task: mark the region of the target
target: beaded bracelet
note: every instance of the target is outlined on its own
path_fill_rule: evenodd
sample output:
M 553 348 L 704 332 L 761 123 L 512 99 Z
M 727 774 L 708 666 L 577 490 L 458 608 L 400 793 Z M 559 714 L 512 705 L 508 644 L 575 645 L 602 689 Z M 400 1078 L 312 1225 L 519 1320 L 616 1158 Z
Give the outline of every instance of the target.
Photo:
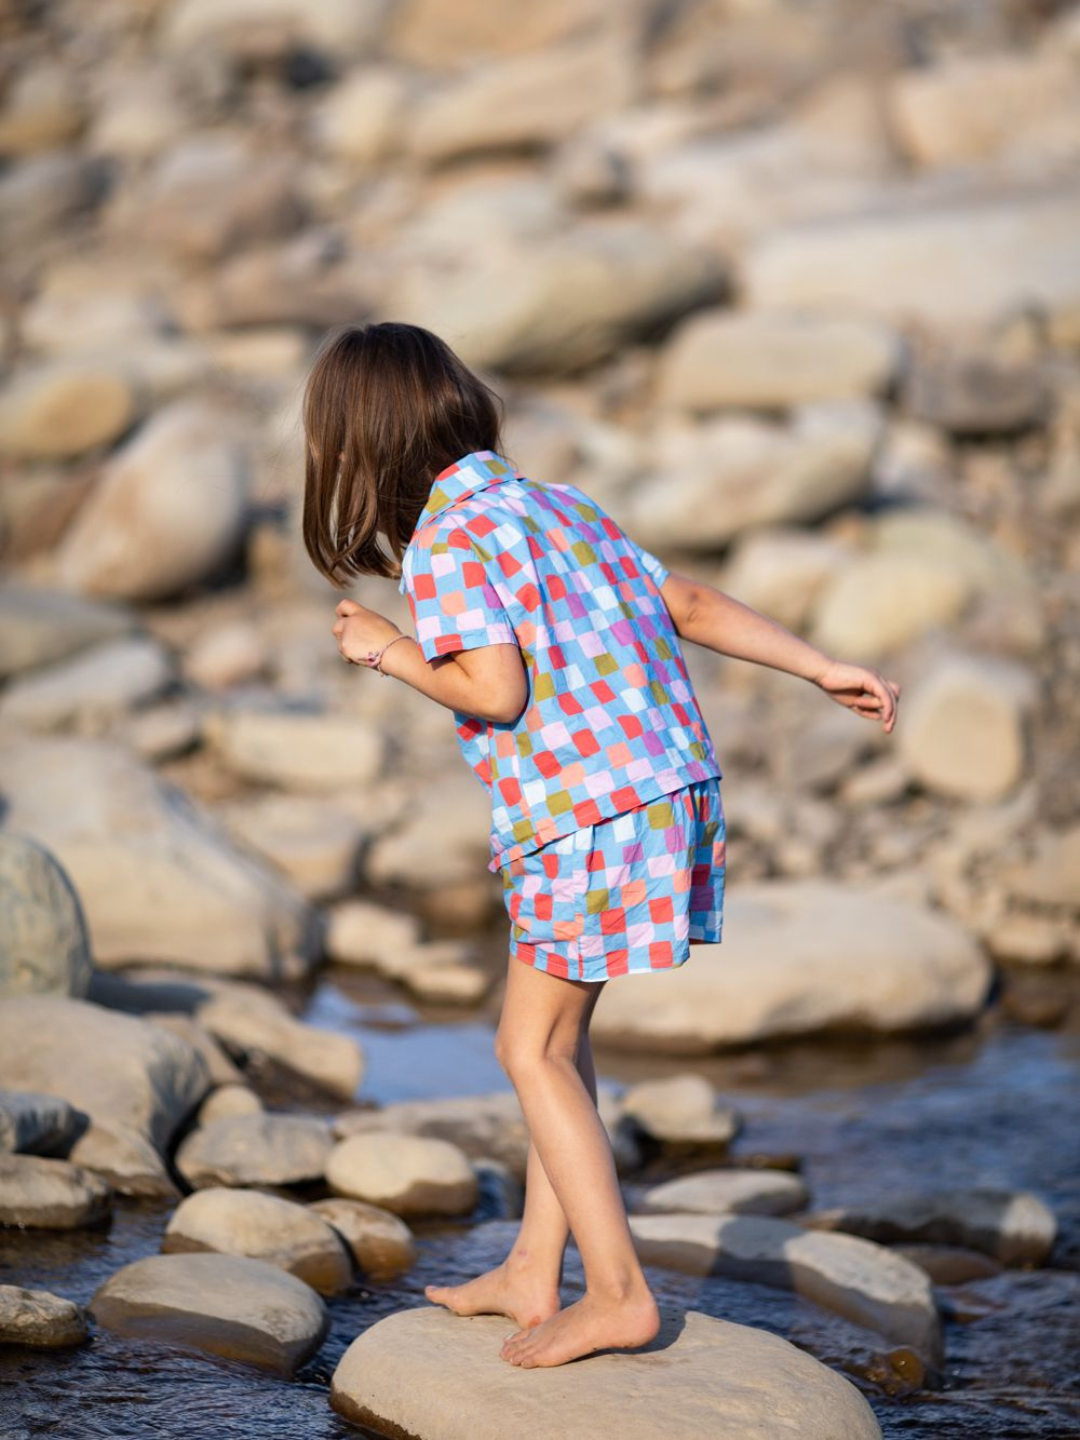
M 402 632 L 394 637 L 377 652 L 368 652 L 367 662 L 370 667 L 376 669 L 381 676 L 388 678 L 387 673 L 381 667 L 384 654 L 396 641 L 408 637 Z

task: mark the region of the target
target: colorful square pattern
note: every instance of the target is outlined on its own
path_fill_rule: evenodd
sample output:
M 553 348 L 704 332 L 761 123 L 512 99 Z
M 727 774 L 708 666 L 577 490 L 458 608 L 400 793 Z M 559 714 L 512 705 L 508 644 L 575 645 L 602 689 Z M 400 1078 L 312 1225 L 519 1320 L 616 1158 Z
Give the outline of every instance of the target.
M 489 869 L 695 782 L 723 776 L 685 666 L 676 629 L 660 591 L 669 573 L 659 560 L 635 544 L 608 514 L 574 485 L 532 481 L 492 450 L 468 453 L 438 475 L 402 561 L 401 590 L 408 598 L 420 647 L 427 659 L 497 643 L 516 643 L 523 654 L 530 685 L 526 707 L 514 722 L 498 723 L 455 712 L 456 735 L 465 758 L 492 798 Z

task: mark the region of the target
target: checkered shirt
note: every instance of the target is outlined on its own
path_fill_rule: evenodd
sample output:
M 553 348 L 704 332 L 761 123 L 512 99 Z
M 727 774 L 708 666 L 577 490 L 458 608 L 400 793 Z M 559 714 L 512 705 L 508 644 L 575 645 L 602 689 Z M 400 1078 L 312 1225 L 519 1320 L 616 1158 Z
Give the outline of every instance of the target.
M 541 483 L 530 479 L 493 450 L 467 453 L 437 476 L 403 558 L 400 589 L 408 598 L 421 651 L 427 659 L 496 643 L 517 643 L 530 681 L 526 706 L 515 721 L 499 723 L 454 711 L 456 735 L 466 761 L 491 795 L 490 870 L 586 825 L 595 824 L 695 781 L 722 774 L 684 662 L 676 629 L 659 590 L 669 573 L 658 559 L 636 545 L 598 505 L 572 484 Z

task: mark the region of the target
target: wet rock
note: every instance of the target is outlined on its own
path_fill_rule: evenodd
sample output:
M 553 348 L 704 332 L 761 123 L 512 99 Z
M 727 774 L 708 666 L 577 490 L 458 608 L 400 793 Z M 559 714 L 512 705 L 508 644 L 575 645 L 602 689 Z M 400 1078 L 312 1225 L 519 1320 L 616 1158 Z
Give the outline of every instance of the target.
M 362 725 L 354 716 L 235 710 L 207 715 L 203 736 L 228 768 L 245 779 L 298 790 L 335 793 L 347 787 L 364 785 L 376 779 L 384 762 L 385 742 L 380 730 Z
M 0 1153 L 0 1225 L 52 1230 L 70 1230 L 94 1225 L 108 1218 L 112 1207 L 113 1193 L 107 1182 L 83 1167 L 64 1160 L 32 1156 Z
M 235 1255 L 154 1255 L 125 1266 L 98 1288 L 89 1305 L 98 1324 L 133 1339 L 192 1347 L 289 1377 L 318 1350 L 330 1327 L 325 1304 L 307 1284 L 264 1261 Z
M 236 417 L 198 398 L 185 397 L 159 410 L 106 465 L 100 480 L 65 532 L 53 558 L 59 584 L 91 595 L 134 600 L 164 600 L 196 582 L 211 578 L 236 551 L 247 519 L 247 453 Z
M 1036 698 L 1035 676 L 1017 662 L 963 653 L 941 655 L 917 679 L 906 694 L 906 714 L 897 734 L 900 753 L 911 775 L 929 791 L 968 800 L 994 801 L 1014 790 L 1023 775 L 1027 761 L 1026 718 Z
M 319 1215 L 336 1230 L 348 1247 L 362 1272 L 371 1278 L 388 1279 L 409 1270 L 416 1260 L 417 1250 L 413 1233 L 405 1221 L 387 1209 L 355 1199 L 334 1198 L 315 1202 L 309 1208 Z
M 735 1111 L 723 1105 L 713 1086 L 703 1077 L 692 1071 L 659 1079 L 641 1082 L 628 1088 L 620 1098 L 620 1110 L 657 1142 L 672 1144 L 706 1144 L 726 1147 L 741 1129 L 741 1119 Z
M 166 650 L 153 638 L 141 636 L 114 640 L 92 648 L 78 656 L 62 660 L 41 671 L 21 676 L 9 683 L 0 697 L 0 720 L 41 732 L 76 726 L 84 731 L 103 732 L 129 711 L 159 697 L 173 682 L 173 668 Z
M 84 995 L 88 987 L 93 963 L 84 913 L 70 878 L 47 848 L 26 835 L 0 832 L 0 996 L 35 994 Z
M 1044 425 L 1051 411 L 1051 391 L 1041 373 L 1034 367 L 1006 363 L 980 354 L 959 354 L 920 355 L 907 374 L 903 397 L 906 410 L 918 421 L 932 425 L 959 437 L 1008 435 Z
M 657 467 L 636 485 L 627 505 L 628 523 L 643 544 L 700 550 L 716 550 L 745 530 L 767 525 L 811 521 L 861 497 L 868 487 L 870 463 L 881 423 L 875 407 L 855 401 L 800 407 L 786 426 L 751 417 L 721 417 L 690 428 L 665 428 L 654 443 Z
M 721 264 L 704 248 L 687 246 L 638 221 L 621 221 L 616 225 L 580 225 L 560 235 L 560 244 L 519 253 L 521 247 L 506 245 L 493 252 L 481 271 L 472 265 L 453 274 L 416 273 L 404 281 L 393 306 L 400 317 L 458 337 L 458 352 L 469 365 L 512 373 L 572 373 L 608 358 L 629 342 L 720 294 L 723 281 Z
M 72 1301 L 43 1290 L 29 1289 L 16 1285 L 2 1284 L 0 1288 L 0 1344 L 13 1344 L 50 1349 L 73 1347 L 83 1343 L 89 1335 L 88 1315 L 83 1307 Z
M 0 790 L 5 802 L 4 825 L 34 837 L 54 854 L 76 889 L 94 940 L 96 965 L 104 968 L 157 961 L 228 973 L 278 977 L 303 973 L 319 952 L 317 916 L 282 878 L 248 854 L 230 846 L 222 832 L 187 795 L 142 764 L 117 742 L 73 737 L 24 737 L 13 733 L 0 740 Z
M 33 1091 L 21 1090 L 0 1090 L 0 1150 L 20 1150 L 23 1154 L 46 1155 L 61 1153 L 69 1149 L 79 1129 L 77 1112 L 57 1095 L 40 1095 Z
M 683 323 L 660 359 L 659 398 L 663 403 L 699 412 L 720 408 L 779 409 L 811 402 L 875 395 L 887 386 L 899 361 L 896 339 L 880 325 L 854 319 L 721 310 L 700 312 Z
M 476 1171 L 464 1153 L 448 1140 L 387 1132 L 355 1135 L 337 1144 L 326 1163 L 326 1180 L 335 1194 L 368 1201 L 399 1215 L 462 1215 L 472 1212 L 480 1195 Z
M 194 1189 L 216 1186 L 291 1186 L 322 1179 L 333 1144 L 328 1125 L 317 1119 L 294 1115 L 258 1114 L 220 1118 L 186 1136 L 176 1154 L 176 1167 Z
M 1034 303 L 1052 313 L 1076 304 L 1080 297 L 1080 276 L 1075 265 L 1075 234 L 1080 212 L 1080 200 L 1064 186 L 1002 193 L 977 200 L 879 208 L 863 214 L 815 220 L 779 229 L 751 247 L 744 274 L 747 303 L 767 309 L 850 310 L 887 319 L 919 320 L 936 329 L 989 322 L 1007 310 Z M 972 264 L 971 236 L 979 235 L 978 264 Z
M 1040 905 L 1080 910 L 1080 824 L 1060 830 L 1048 831 L 1039 836 L 1031 855 L 1007 869 L 1003 879 L 1011 894 L 1021 900 Z
M 977 1015 L 988 992 L 992 972 L 980 948 L 958 922 L 916 903 L 819 880 L 753 881 L 729 896 L 723 945 L 694 947 L 690 961 L 676 973 L 650 976 L 650 1005 L 645 1009 L 629 987 L 610 987 L 593 1019 L 593 1034 L 603 1043 L 694 1055 L 771 1038 L 836 1030 L 885 1033 L 954 1024 Z
M 223 989 L 197 1009 L 198 1022 L 229 1049 L 250 1059 L 254 1054 L 265 1056 L 342 1099 L 352 1099 L 364 1074 L 364 1060 L 359 1044 L 350 1036 L 311 1026 L 295 1019 L 271 993 L 252 987 Z
M 209 1032 L 189 1015 L 172 1012 L 150 1009 L 145 1012 L 145 1019 L 179 1036 L 199 1052 L 205 1063 L 211 1084 L 218 1087 L 236 1086 L 242 1089 L 243 1074 Z M 103 998 L 99 1003 L 108 1003 Z
M 809 1201 L 809 1189 L 798 1176 L 768 1169 L 718 1169 L 693 1173 L 652 1187 L 642 1196 L 641 1206 L 647 1212 L 688 1212 L 708 1214 L 735 1213 L 781 1216 L 804 1209 Z
M 776 526 L 760 530 L 751 530 L 735 542 L 721 582 L 728 593 L 737 595 L 743 603 L 771 616 L 787 627 L 801 632 L 818 597 L 849 558 L 847 549 L 823 536 L 791 527 Z
M 54 364 L 18 374 L 0 394 L 0 453 L 19 459 L 66 459 L 114 442 L 133 423 L 136 413 L 135 397 L 125 377 L 102 366 Z
M 1057 1223 L 1051 1210 L 1031 1192 L 975 1187 L 944 1191 L 893 1195 L 871 1205 L 843 1207 L 818 1213 L 805 1222 L 819 1229 L 842 1231 L 880 1242 L 929 1243 L 960 1247 L 983 1252 L 1005 1265 L 1043 1265 L 1050 1256 L 1057 1233 Z
M 0 1008 L 0 1085 L 60 1096 L 89 1117 L 93 1124 L 70 1151 L 72 1160 L 95 1168 L 98 1161 L 123 1193 L 173 1193 L 161 1156 L 179 1125 L 193 1111 L 209 1087 L 209 1078 L 203 1058 L 181 1038 L 135 1017 L 118 1014 L 91 1003 L 68 998 L 31 996 L 9 999 Z M 110 1142 L 116 1154 L 130 1156 L 131 1168 L 123 1175 L 102 1161 L 101 1148 Z
M 109 602 L 92 600 L 17 579 L 9 579 L 0 586 L 0 678 L 7 680 L 26 671 L 32 671 L 80 654 L 85 650 L 122 637 L 132 630 L 136 620 L 125 606 Z
M 219 1187 L 199 1191 L 185 1198 L 170 1219 L 162 1241 L 163 1253 L 210 1251 L 264 1260 L 294 1275 L 324 1295 L 334 1295 L 350 1286 L 353 1270 L 346 1248 L 327 1220 L 312 1213 L 309 1208 L 272 1195 Z
M 422 160 L 441 161 L 475 152 L 497 149 L 522 150 L 552 144 L 572 134 L 586 123 L 628 103 L 635 89 L 633 57 L 629 48 L 604 35 L 598 39 L 505 59 L 498 63 L 478 66 L 458 77 L 414 111 L 407 129 L 407 147 Z
M 510 1414 L 519 1440 L 540 1440 L 553 1434 L 585 1434 L 595 1427 L 597 1414 L 625 1440 L 699 1440 L 705 1427 L 712 1440 L 745 1440 L 748 1435 L 779 1435 L 778 1423 L 803 1440 L 819 1440 L 842 1435 L 845 1440 L 880 1440 L 881 1432 L 866 1400 L 840 1375 L 775 1335 L 689 1311 L 662 1310 L 660 1333 L 647 1347 L 593 1355 L 587 1364 L 546 1368 L 543 1374 L 543 1404 L 521 1404 L 522 1374 L 499 1358 L 499 1342 L 507 1327 L 504 1317 L 476 1316 L 464 1327 L 454 1328 L 455 1317 L 440 1306 L 400 1311 L 375 1323 L 353 1342 L 334 1373 L 331 1406 L 354 1424 L 412 1435 L 421 1440 L 475 1440 L 477 1415 L 489 1416 L 492 1434 L 504 1429 Z
M 894 1251 L 922 1269 L 936 1286 L 950 1286 L 991 1277 L 1000 1273 L 1002 1266 L 987 1255 L 959 1247 L 933 1244 L 899 1244 L 893 1246 Z M 813 1224 L 813 1217 L 808 1217 L 803 1223 Z
M 924 1272 L 886 1249 L 855 1237 L 812 1233 L 780 1219 L 743 1215 L 708 1216 L 685 1213 L 628 1217 L 635 1246 L 642 1263 L 661 1265 L 699 1275 L 716 1274 L 793 1291 L 899 1343 L 907 1344 L 935 1365 L 942 1359 L 942 1333 L 930 1283 Z

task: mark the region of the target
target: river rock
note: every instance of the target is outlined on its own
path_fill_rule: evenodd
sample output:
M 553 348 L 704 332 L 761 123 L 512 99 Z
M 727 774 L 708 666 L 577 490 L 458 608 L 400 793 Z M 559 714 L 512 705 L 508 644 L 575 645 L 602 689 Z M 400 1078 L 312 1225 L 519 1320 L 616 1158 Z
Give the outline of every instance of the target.
M 1026 718 L 1037 696 L 1035 675 L 1019 663 L 996 657 L 959 653 L 942 655 L 918 676 L 905 695 L 906 714 L 897 734 L 899 752 L 911 775 L 929 791 L 966 800 L 994 801 L 1014 790 L 1024 774 L 1027 761 Z
M 344 788 L 366 785 L 377 778 L 384 762 L 385 742 L 382 733 L 374 727 L 366 727 L 353 716 L 234 710 L 207 715 L 204 725 L 204 739 L 230 770 L 247 780 L 303 791 L 335 793 Z
M 258 1095 L 246 1084 L 225 1084 L 214 1089 L 207 1097 L 198 1113 L 198 1126 L 205 1127 L 219 1119 L 264 1113 L 264 1107 Z
M 354 1135 L 335 1146 L 326 1164 L 326 1179 L 334 1194 L 368 1201 L 401 1216 L 422 1215 L 467 1215 L 474 1209 L 480 1195 L 476 1171 L 463 1151 L 447 1140 L 388 1132 Z
M 875 395 L 887 387 L 898 362 L 897 340 L 880 324 L 856 319 L 716 310 L 697 313 L 681 325 L 660 360 L 658 397 L 662 403 L 698 412 L 720 408 L 779 409 L 811 402 Z
M 52 63 L 36 63 L 14 72 L 5 90 L 3 108 L 0 112 L 0 154 L 9 157 L 62 146 L 79 134 L 85 119 L 85 110 L 80 96 L 75 93 L 62 66 Z
M 0 678 L 7 680 L 24 672 L 38 669 L 80 654 L 85 650 L 119 638 L 131 632 L 136 622 L 127 606 L 109 601 L 94 601 L 43 585 L 16 578 L 10 578 L 0 586 Z
M 318 921 L 312 909 L 269 867 L 229 844 L 222 832 L 181 789 L 160 778 L 116 741 L 63 736 L 32 737 L 10 734 L 0 739 L 0 789 L 5 803 L 4 826 L 32 836 L 53 853 L 76 887 L 94 942 L 94 960 L 99 967 L 158 962 L 233 973 L 276 977 L 301 974 L 318 955 Z
M 898 1343 L 909 1345 L 931 1363 L 938 1366 L 943 1355 L 941 1326 L 928 1277 L 920 1269 L 886 1249 L 855 1237 L 814 1233 L 783 1220 L 754 1215 L 674 1214 L 629 1216 L 634 1245 L 643 1264 L 655 1264 L 700 1275 L 719 1274 L 795 1292 Z
M 1031 855 L 1006 869 L 1003 880 L 1011 894 L 1022 900 L 1040 905 L 1080 910 L 1080 823 L 1062 830 L 1048 831 L 1038 836 Z
M 65 1348 L 81 1344 L 89 1337 L 88 1312 L 77 1303 L 43 1290 L 29 1289 L 16 1285 L 1 1284 L 0 1289 L 0 1344 L 14 1344 L 48 1349 Z
M 620 1111 L 656 1141 L 673 1145 L 713 1145 L 725 1147 L 734 1139 L 742 1125 L 738 1113 L 723 1105 L 715 1089 L 705 1077 L 690 1071 L 684 1073 L 642 1082 L 629 1087 L 620 1098 Z
M 365 873 L 372 883 L 383 885 L 403 885 L 414 891 L 435 892 L 464 883 L 474 883 L 489 861 L 490 802 L 472 776 L 450 773 L 436 785 L 425 787 L 408 810 L 404 821 L 376 840 L 367 855 Z
M 30 254 L 38 246 L 51 240 L 65 223 L 97 206 L 107 191 L 109 183 L 107 167 L 96 157 L 88 158 L 68 149 L 56 149 L 28 158 L 14 166 L 9 166 L 0 178 L 0 242 L 12 263 L 21 253 Z
M 980 948 L 957 921 L 911 901 L 861 892 L 829 880 L 750 881 L 728 897 L 723 944 L 694 946 L 689 962 L 676 972 L 650 976 L 649 1006 L 642 1005 L 632 986 L 609 987 L 592 1021 L 599 1042 L 694 1055 L 778 1037 L 838 1030 L 885 1033 L 952 1024 L 972 1017 L 980 1011 L 989 990 L 991 969 Z
M 113 1191 L 107 1182 L 80 1165 L 63 1160 L 37 1156 L 0 1153 L 0 1225 L 53 1230 L 69 1230 L 94 1225 L 108 1218 L 112 1207 Z
M 165 649 L 152 637 L 140 636 L 113 640 L 51 665 L 48 669 L 21 676 L 9 683 L 0 696 L 0 720 L 33 730 L 56 730 L 75 725 L 85 732 L 91 729 L 99 733 L 111 727 L 128 711 L 159 697 L 173 682 L 173 666 Z
M 178 1035 L 199 1052 L 205 1063 L 211 1084 L 217 1087 L 232 1086 L 243 1089 L 243 1073 L 233 1062 L 209 1031 L 187 1014 L 150 1009 L 144 1012 L 144 1017 L 160 1027 Z M 108 1004 L 108 999 L 101 994 L 102 989 L 107 993 L 107 985 L 103 987 L 96 981 L 94 998 L 100 1003 Z
M 66 1101 L 56 1096 L 38 1093 L 0 1090 L 0 1151 L 46 1154 L 62 1153 L 69 1148 L 79 1129 L 77 1113 Z
M 641 1207 L 648 1212 L 687 1212 L 707 1214 L 738 1213 L 780 1216 L 804 1209 L 809 1201 L 809 1189 L 797 1175 L 769 1169 L 738 1169 L 732 1168 L 696 1172 L 652 1187 L 641 1197 Z
M 364 1073 L 364 1058 L 358 1042 L 350 1036 L 308 1025 L 294 1018 L 273 994 L 253 987 L 222 989 L 196 1011 L 199 1023 L 232 1051 L 249 1059 L 254 1053 L 266 1056 L 339 1098 L 350 1099 L 356 1093 Z
M 1007 362 L 978 353 L 917 353 L 915 363 L 908 369 L 903 390 L 903 402 L 908 413 L 917 421 L 943 429 L 960 438 L 1008 435 L 1044 425 L 1052 408 L 1052 393 L 1042 373 L 1034 366 Z
M 972 1187 L 953 1190 L 892 1195 L 869 1205 L 849 1206 L 818 1212 L 804 1222 L 817 1229 L 845 1232 L 883 1243 L 926 1243 L 967 1248 L 985 1253 L 1005 1265 L 1042 1265 L 1049 1259 L 1057 1233 L 1056 1218 L 1046 1205 L 1032 1193 L 982 1187 Z
M 650 449 L 656 462 L 634 489 L 627 503 L 627 523 L 643 544 L 697 550 L 717 550 L 745 530 L 767 525 L 812 521 L 862 496 L 869 485 L 869 467 L 881 425 L 877 410 L 867 403 L 852 401 L 799 407 L 788 426 L 749 416 L 720 417 L 692 427 L 660 427 Z
M 211 578 L 237 550 L 247 518 L 248 459 L 245 438 L 234 415 L 204 400 L 186 396 L 159 410 L 105 465 L 102 476 L 66 531 L 53 557 L 57 579 L 62 586 L 91 595 L 130 600 L 165 600 L 194 583 Z
M 746 1440 L 750 1436 L 799 1436 L 801 1440 L 880 1440 L 881 1432 L 866 1399 L 836 1372 L 775 1335 L 689 1311 L 662 1308 L 660 1332 L 648 1346 L 591 1355 L 586 1363 L 543 1368 L 536 1372 L 507 1364 L 498 1353 L 506 1318 L 482 1315 L 455 1329 L 454 1316 L 442 1307 L 413 1307 L 377 1321 L 351 1344 L 333 1375 L 331 1406 L 353 1424 L 428 1440 L 474 1440 L 480 1435 L 505 1434 L 510 1423 L 518 1440 L 545 1440 L 554 1435 L 582 1435 L 595 1428 L 597 1415 L 624 1440 L 701 1440 Z
M 330 908 L 325 941 L 327 955 L 332 961 L 344 964 L 369 964 L 387 973 L 393 973 L 394 960 L 399 954 L 411 950 L 421 939 L 421 928 L 417 917 L 409 911 L 392 909 L 367 901 L 348 898 Z
M 203 1251 L 246 1256 L 266 1261 L 294 1275 L 324 1295 L 334 1295 L 350 1286 L 353 1269 L 343 1242 L 327 1220 L 313 1213 L 309 1208 L 269 1194 L 213 1186 L 185 1197 L 170 1219 L 162 1241 L 163 1253 Z
M 20 373 L 0 393 L 0 453 L 22 460 L 67 459 L 115 442 L 130 426 L 136 417 L 136 400 L 124 375 L 100 365 L 53 363 Z
M 720 583 L 727 592 L 738 596 L 742 602 L 772 617 L 787 627 L 801 632 L 818 597 L 849 558 L 849 549 L 825 536 L 793 527 L 777 526 L 747 532 L 735 541 Z
M 238 1255 L 153 1255 L 124 1266 L 98 1288 L 89 1305 L 98 1324 L 136 1340 L 145 1340 L 192 1347 L 289 1377 L 317 1351 L 329 1330 L 329 1316 L 324 1302 L 306 1283 L 266 1262 Z
M 617 225 L 579 224 L 559 234 L 560 243 L 527 249 L 506 243 L 486 256 L 482 268 L 470 263 L 450 275 L 428 267 L 409 276 L 395 297 L 394 310 L 400 317 L 456 337 L 455 349 L 469 365 L 512 373 L 535 372 L 571 373 L 611 357 L 627 343 L 703 303 L 719 298 L 723 280 L 722 266 L 706 248 L 682 244 L 650 224 L 622 219 Z
M 315 1202 L 309 1208 L 333 1226 L 348 1247 L 362 1272 L 371 1278 L 388 1279 L 409 1270 L 416 1260 L 417 1248 L 413 1233 L 405 1221 L 387 1209 L 355 1199 L 334 1198 Z
M 178 1127 L 194 1110 L 210 1086 L 204 1059 L 185 1040 L 141 1019 L 113 1012 L 94 1004 L 61 997 L 29 996 L 10 999 L 0 1006 L 0 1085 L 59 1096 L 90 1117 L 92 1125 L 71 1150 L 71 1159 L 95 1169 L 99 1166 L 122 1193 L 172 1194 L 174 1189 L 161 1157 Z M 113 1167 L 112 1158 L 130 1160 L 124 1171 Z
M 284 58 L 298 46 L 311 47 L 327 51 L 330 55 L 360 56 L 376 38 L 386 7 L 385 0 L 322 0 L 316 8 L 299 0 L 182 0 L 166 12 L 160 35 L 167 50 L 173 53 L 210 46 L 237 59 Z
M 403 122 L 411 88 L 408 72 L 372 63 L 344 77 L 330 92 L 314 112 L 311 123 L 312 138 L 321 149 L 334 156 L 359 165 L 370 166 L 386 159 L 400 147 L 406 130 Z
M 949 626 L 963 613 L 973 594 L 964 574 L 935 554 L 893 550 L 860 555 L 845 561 L 822 590 L 814 609 L 810 630 L 813 643 L 829 655 L 860 655 L 865 663 L 873 663 L 932 628 Z
M 290 1186 L 320 1180 L 334 1145 L 328 1126 L 320 1120 L 297 1115 L 257 1114 L 222 1118 L 193 1131 L 182 1142 L 176 1154 L 176 1167 L 194 1189 L 216 1186 Z
M 0 996 L 34 994 L 85 995 L 93 964 L 84 912 L 70 878 L 47 848 L 24 834 L 0 833 L 0 988 Z
M 1053 313 L 1080 303 L 1080 271 L 1075 263 L 1075 236 L 1080 217 L 1080 198 L 1073 187 L 1021 190 L 972 200 L 876 207 L 866 213 L 819 219 L 778 229 L 752 246 L 744 265 L 745 297 L 749 305 L 774 310 L 853 311 L 889 320 L 923 322 L 934 330 L 989 323 L 1003 313 L 1031 304 Z M 971 235 L 979 236 L 978 264 L 972 262 Z

